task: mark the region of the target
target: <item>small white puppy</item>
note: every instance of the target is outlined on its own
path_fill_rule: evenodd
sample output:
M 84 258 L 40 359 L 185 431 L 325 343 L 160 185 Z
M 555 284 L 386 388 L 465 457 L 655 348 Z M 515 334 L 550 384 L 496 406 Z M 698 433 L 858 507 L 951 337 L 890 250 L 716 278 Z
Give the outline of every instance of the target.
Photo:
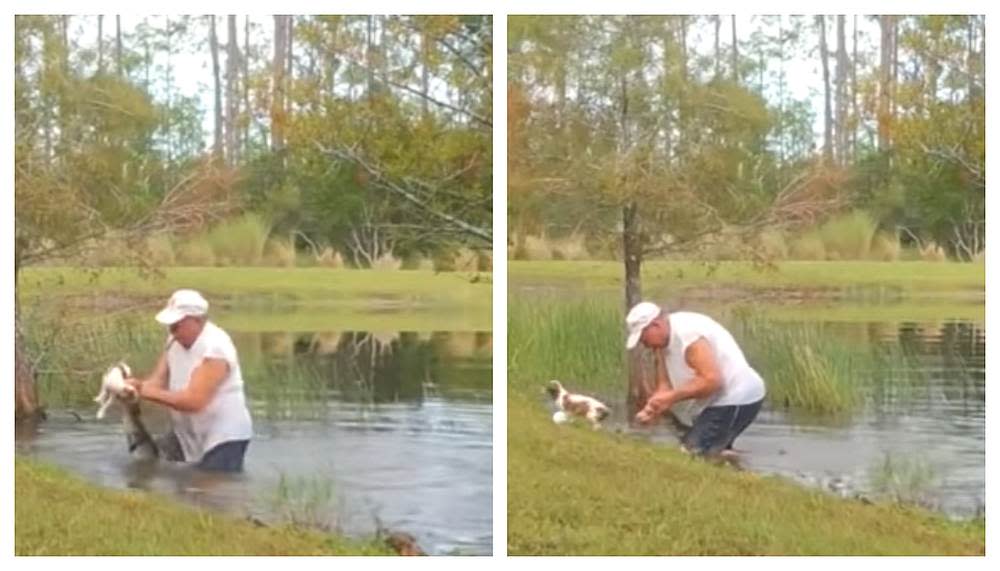
M 138 396 L 134 387 L 125 382 L 125 379 L 131 377 L 131 371 L 127 364 L 120 362 L 109 368 L 103 377 L 100 391 L 94 401 L 100 404 L 97 414 L 98 419 L 103 418 L 108 408 L 116 398 L 122 399 L 128 401 L 135 400 Z
M 558 424 L 563 424 L 575 416 L 586 418 L 591 424 L 594 429 L 600 428 L 600 424 L 610 413 L 609 407 L 595 398 L 585 395 L 569 393 L 558 380 L 553 380 L 548 383 L 547 390 L 559 410 L 553 414 L 553 421 Z

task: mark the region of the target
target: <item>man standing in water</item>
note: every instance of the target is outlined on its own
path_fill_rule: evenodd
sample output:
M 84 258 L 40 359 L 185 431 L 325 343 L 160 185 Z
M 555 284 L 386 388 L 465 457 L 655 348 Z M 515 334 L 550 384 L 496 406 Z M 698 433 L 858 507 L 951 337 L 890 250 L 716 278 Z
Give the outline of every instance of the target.
M 682 446 L 685 451 L 700 455 L 714 455 L 732 449 L 733 442 L 756 418 L 766 392 L 762 378 L 748 363 L 742 351 L 732 336 L 724 327 L 708 316 L 691 312 L 668 312 L 652 302 L 640 302 L 631 309 L 626 318 L 628 333 L 626 347 L 631 350 L 641 341 L 645 347 L 653 351 L 656 364 L 656 386 L 645 406 L 635 417 L 640 424 L 648 424 L 679 402 L 692 400 L 695 417 L 692 426 L 682 438 Z
M 165 308 L 156 315 L 156 320 L 170 329 L 167 345 L 154 370 L 146 379 L 129 379 L 142 398 L 164 405 L 170 409 L 172 429 L 159 444 L 164 457 L 169 460 L 190 462 L 205 470 L 234 472 L 242 471 L 244 458 L 252 432 L 252 421 L 246 405 L 243 380 L 235 346 L 227 333 L 207 319 L 208 302 L 195 290 L 183 289 L 174 292 Z

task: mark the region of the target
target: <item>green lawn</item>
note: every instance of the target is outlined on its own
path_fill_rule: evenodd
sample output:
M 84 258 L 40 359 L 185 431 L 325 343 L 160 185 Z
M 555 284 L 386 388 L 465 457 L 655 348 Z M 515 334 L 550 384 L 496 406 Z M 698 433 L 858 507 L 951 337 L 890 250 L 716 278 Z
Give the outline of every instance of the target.
M 23 270 L 19 284 L 20 293 L 29 300 L 44 295 L 86 295 L 98 293 L 138 296 L 163 296 L 178 288 L 188 287 L 200 290 L 208 296 L 241 296 L 244 302 L 266 305 L 303 299 L 321 300 L 330 305 L 346 306 L 350 305 L 388 307 L 427 304 L 469 305 L 489 308 L 491 300 L 491 277 L 488 273 L 442 272 L 419 270 L 397 271 L 309 268 L 228 267 L 220 268 L 165 268 L 161 276 L 143 276 L 131 268 L 109 268 L 96 273 L 80 268 L 33 267 Z
M 542 404 L 515 391 L 508 400 L 508 553 L 512 555 L 641 555 L 686 554 L 741 555 L 764 554 L 802 555 L 951 554 L 981 555 L 985 553 L 985 522 L 955 523 L 928 512 L 888 505 L 866 505 L 858 501 L 844 500 L 773 478 L 712 465 L 686 457 L 678 451 L 640 442 L 630 437 L 578 427 L 553 425 Z
M 15 458 L 15 555 L 391 555 L 388 547 L 374 541 L 362 542 L 290 527 L 258 527 L 252 523 L 184 506 L 148 493 L 113 491 L 93 486 L 61 470 L 30 460 Z
M 723 262 L 716 265 L 687 261 L 651 261 L 643 264 L 643 285 L 648 288 L 682 288 L 698 285 L 760 287 L 789 287 L 818 288 L 874 285 L 897 287 L 909 293 L 924 293 L 940 291 L 967 290 L 985 291 L 985 264 L 963 263 L 941 263 L 917 261 L 903 262 L 784 262 L 777 264 L 777 271 L 762 271 L 745 262 Z M 621 261 L 509 261 L 508 266 L 510 284 L 533 283 L 572 284 L 591 287 L 622 286 L 624 271 Z

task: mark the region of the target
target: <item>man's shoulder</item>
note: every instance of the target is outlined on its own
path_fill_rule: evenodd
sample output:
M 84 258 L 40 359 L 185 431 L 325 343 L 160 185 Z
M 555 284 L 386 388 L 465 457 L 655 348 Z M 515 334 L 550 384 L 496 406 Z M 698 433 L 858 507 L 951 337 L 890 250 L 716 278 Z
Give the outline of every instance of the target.
M 230 335 L 223 329 L 211 321 L 206 322 L 206 323 L 204 332 L 208 334 L 208 339 L 211 343 L 227 345 L 234 345 Z

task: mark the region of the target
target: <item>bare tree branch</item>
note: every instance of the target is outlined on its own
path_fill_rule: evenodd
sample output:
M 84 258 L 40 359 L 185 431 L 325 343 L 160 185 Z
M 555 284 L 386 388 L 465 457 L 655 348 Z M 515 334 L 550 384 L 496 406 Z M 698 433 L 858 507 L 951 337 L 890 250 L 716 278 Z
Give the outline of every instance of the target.
M 435 186 L 408 176 L 400 183 L 393 181 L 381 170 L 364 159 L 353 149 L 346 148 L 328 149 L 316 142 L 316 146 L 320 152 L 344 160 L 355 163 L 365 170 L 373 178 L 373 183 L 382 188 L 397 194 L 416 206 L 421 210 L 461 230 L 466 234 L 492 245 L 492 228 L 476 226 L 431 206 L 428 202 L 418 196 L 421 192 L 434 193 Z

